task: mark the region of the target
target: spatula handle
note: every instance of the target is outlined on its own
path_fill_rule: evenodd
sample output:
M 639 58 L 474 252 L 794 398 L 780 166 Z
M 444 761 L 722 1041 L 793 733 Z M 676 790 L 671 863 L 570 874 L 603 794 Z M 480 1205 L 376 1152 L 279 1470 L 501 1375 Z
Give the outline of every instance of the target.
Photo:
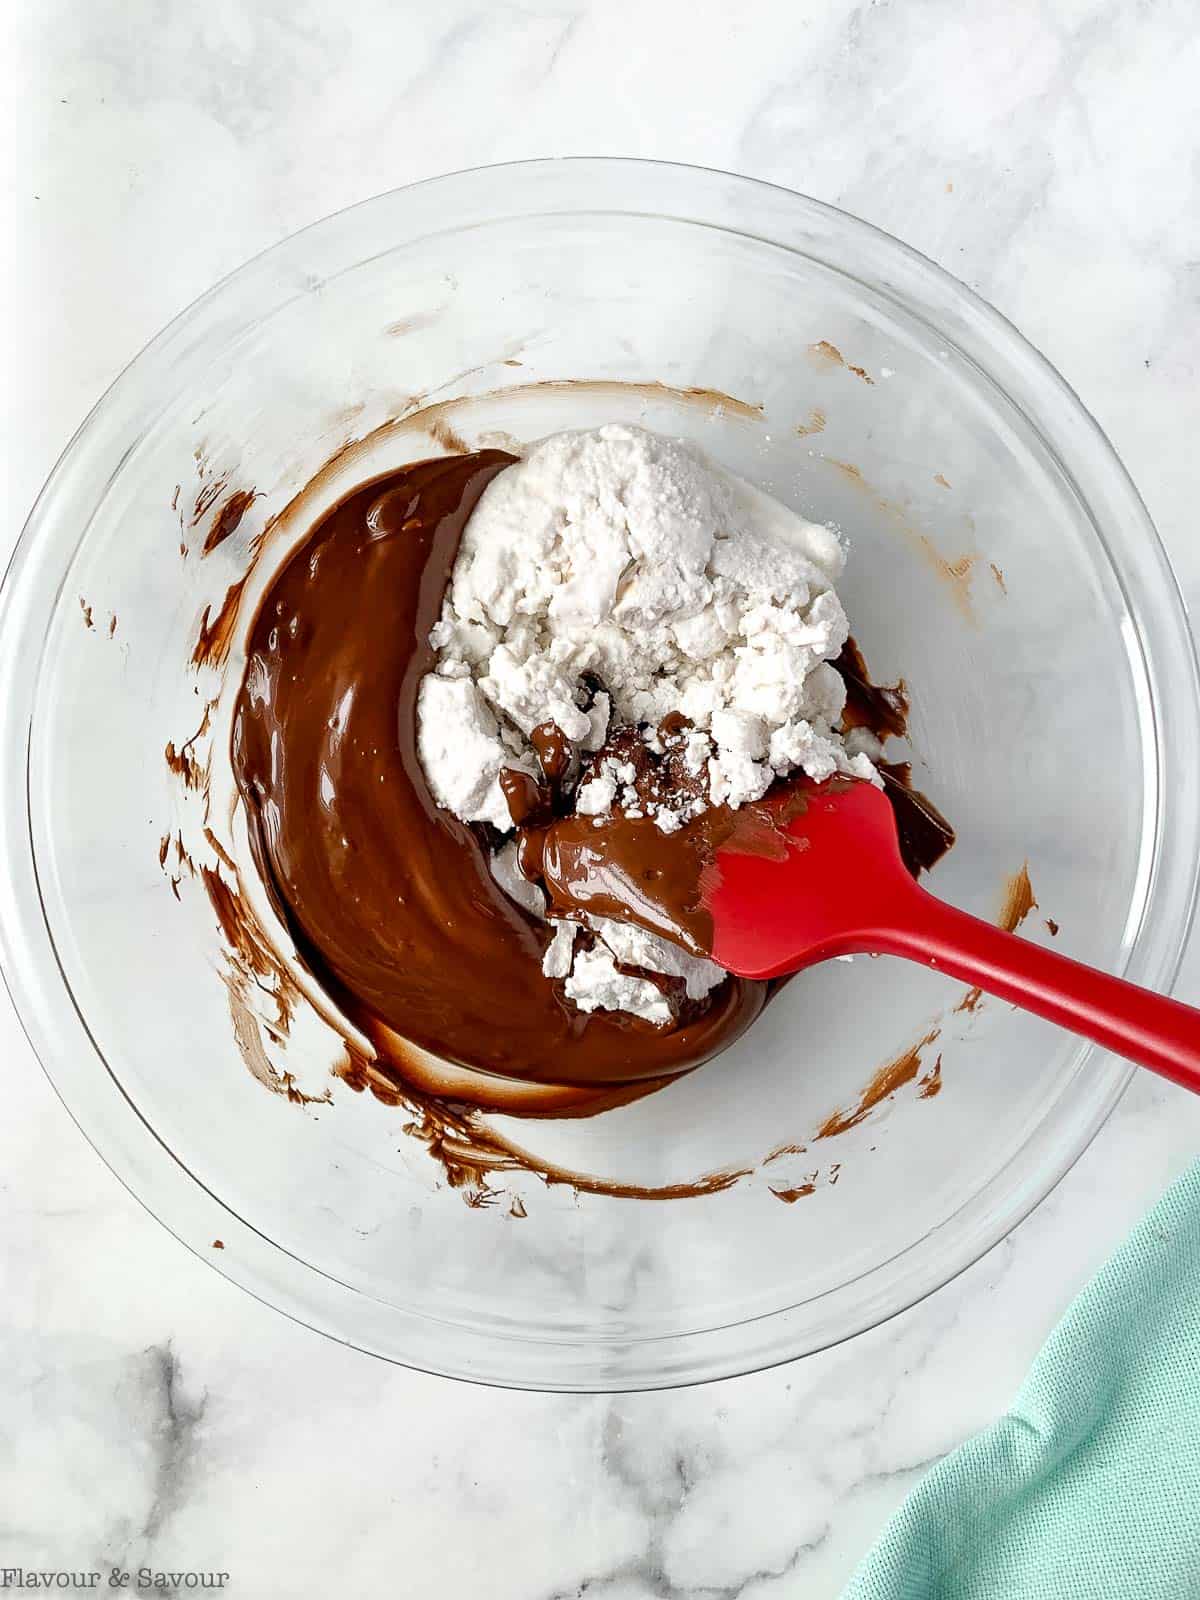
M 1077 1033 L 1195 1092 L 1200 1092 L 1200 1011 L 1089 967 L 943 903 L 913 883 L 913 896 L 904 896 L 903 913 L 872 932 L 869 949 L 910 959 L 942 971 Z

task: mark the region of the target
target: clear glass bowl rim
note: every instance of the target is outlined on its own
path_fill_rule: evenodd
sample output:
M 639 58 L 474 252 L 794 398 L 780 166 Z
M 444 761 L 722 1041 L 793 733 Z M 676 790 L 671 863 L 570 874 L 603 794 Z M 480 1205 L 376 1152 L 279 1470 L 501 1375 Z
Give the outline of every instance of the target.
M 290 1254 L 228 1208 L 194 1177 L 144 1120 L 100 1052 L 60 967 L 41 901 L 31 840 L 28 759 L 46 624 L 93 509 L 153 414 L 156 385 L 177 389 L 212 359 L 214 335 L 227 347 L 263 316 L 358 259 L 356 240 L 386 214 L 396 216 L 395 239 L 412 239 L 423 218 L 454 227 L 553 211 L 658 216 L 748 235 L 820 261 L 924 317 L 1032 422 L 1086 507 L 1133 618 L 1146 681 L 1156 766 L 1146 777 L 1154 830 L 1140 927 L 1124 972 L 1131 980 L 1166 992 L 1175 979 L 1194 913 L 1200 860 L 1193 844 L 1200 797 L 1200 699 L 1195 648 L 1182 596 L 1146 507 L 1103 432 L 1059 374 L 998 312 L 933 262 L 889 235 L 827 204 L 756 179 L 694 166 L 623 158 L 565 157 L 473 168 L 386 192 L 315 222 L 242 265 L 169 323 L 113 382 L 69 442 L 30 513 L 0 590 L 0 852 L 11 892 L 0 904 L 0 965 L 21 1023 L 44 1069 L 81 1131 L 131 1193 L 201 1259 L 266 1303 L 341 1342 L 425 1371 L 500 1386 L 578 1392 L 616 1392 L 701 1382 L 760 1369 L 828 1347 L 888 1320 L 949 1281 L 1007 1235 L 1063 1177 L 1111 1113 L 1135 1069 L 1081 1043 L 1072 1079 L 1073 1115 L 1066 1131 L 1050 1115 L 1019 1155 L 1026 1175 L 999 1210 L 987 1203 L 1008 1176 L 1007 1168 L 931 1234 L 832 1294 L 746 1321 L 647 1339 L 519 1337 L 442 1321 L 374 1301 Z M 215 1236 L 227 1243 L 218 1261 L 210 1248 Z

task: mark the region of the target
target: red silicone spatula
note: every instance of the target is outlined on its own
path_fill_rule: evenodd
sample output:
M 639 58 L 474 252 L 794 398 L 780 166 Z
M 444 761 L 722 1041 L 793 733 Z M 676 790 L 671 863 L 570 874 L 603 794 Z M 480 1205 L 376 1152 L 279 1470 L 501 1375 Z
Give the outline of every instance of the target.
M 858 780 L 806 786 L 807 807 L 779 825 L 791 845 L 783 861 L 722 846 L 715 859 L 719 870 L 708 875 L 704 899 L 714 921 L 713 960 L 737 975 L 759 979 L 780 976 L 834 956 L 856 953 L 892 954 L 931 966 L 1073 1031 L 1196 1092 L 1200 1092 L 1200 1011 L 1078 963 L 937 900 L 910 876 L 900 857 L 894 812 L 883 791 Z M 791 789 L 777 799 L 761 802 L 785 812 L 795 791 Z

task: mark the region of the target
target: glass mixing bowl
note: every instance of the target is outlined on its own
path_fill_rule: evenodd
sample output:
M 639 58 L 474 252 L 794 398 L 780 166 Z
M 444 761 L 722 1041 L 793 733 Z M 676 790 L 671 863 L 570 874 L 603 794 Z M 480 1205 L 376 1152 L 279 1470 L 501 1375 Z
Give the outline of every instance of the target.
M 439 447 L 417 428 L 373 428 L 439 401 L 443 443 L 633 418 L 685 436 L 811 516 L 839 524 L 852 546 L 842 595 L 876 677 L 908 681 L 915 777 L 958 828 L 959 844 L 932 877 L 935 892 L 976 913 L 996 915 L 1006 879 L 1027 860 L 1038 907 L 1022 931 L 1088 961 L 1160 990 L 1171 985 L 1194 899 L 1199 736 L 1194 655 L 1179 594 L 1143 505 L 1104 437 L 1065 384 L 1002 318 L 905 246 L 826 206 L 743 178 L 665 165 L 589 160 L 536 163 L 454 175 L 372 200 L 292 237 L 230 277 L 169 326 L 112 387 L 69 446 L 30 518 L 4 589 L 0 650 L 4 970 L 46 1070 L 91 1142 L 156 1216 L 226 1275 L 296 1318 L 367 1351 L 457 1377 L 555 1389 L 620 1389 L 714 1378 L 808 1353 L 883 1320 L 948 1280 L 1014 1227 L 1078 1156 L 1122 1093 L 1127 1065 L 996 1003 L 961 1009 L 962 991 L 935 974 L 883 959 L 831 964 L 797 978 L 737 1047 L 654 1097 L 592 1119 L 510 1124 L 519 1142 L 578 1171 L 667 1184 L 730 1165 L 755 1169 L 729 1190 L 690 1200 L 618 1201 L 506 1173 L 470 1207 L 404 1127 L 409 1115 L 335 1083 L 328 1104 L 290 1105 L 247 1073 L 230 1025 L 218 927 L 207 899 L 158 852 L 182 805 L 163 747 L 197 724 L 205 686 L 187 666 L 204 606 L 214 613 L 271 516 L 349 439 L 398 461 Z M 840 1137 L 812 1137 L 833 1111 L 853 1106 L 873 1071 L 934 1033 L 911 1080 Z M 237 533 L 202 560 L 198 548 L 233 488 L 258 491 Z

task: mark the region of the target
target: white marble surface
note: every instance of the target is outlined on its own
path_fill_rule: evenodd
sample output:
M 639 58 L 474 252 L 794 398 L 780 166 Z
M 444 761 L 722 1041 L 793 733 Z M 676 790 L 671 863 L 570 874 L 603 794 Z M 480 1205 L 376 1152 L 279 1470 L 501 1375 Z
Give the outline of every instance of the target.
M 47 0 L 5 8 L 0 87 L 10 112 L 0 217 L 6 307 L 0 437 L 5 547 L 71 429 L 132 352 L 214 279 L 309 220 L 377 191 L 450 168 L 547 153 L 613 153 L 689 160 L 767 177 L 839 204 L 909 240 L 992 299 L 1057 363 L 1104 425 L 1138 481 L 1193 602 L 1200 599 L 1194 508 L 1200 432 L 1200 44 L 1191 0 L 1021 0 L 970 8 L 947 1 L 575 0 L 483 5 L 477 0 L 215 0 L 202 7 L 138 0 Z M 222 1568 L 243 1597 L 486 1593 L 490 1599 L 833 1596 L 923 1465 L 997 1415 L 1070 1296 L 1200 1145 L 1200 1102 L 1143 1078 L 1066 1181 L 1013 1236 L 962 1278 L 881 1332 L 787 1369 L 701 1389 L 643 1397 L 570 1398 L 488 1392 L 391 1369 L 290 1324 L 205 1268 L 148 1217 L 94 1156 L 47 1084 L 4 1002 L 0 1051 L 0 1566 Z M 1192 951 L 1179 992 L 1200 1003 L 1200 955 Z

